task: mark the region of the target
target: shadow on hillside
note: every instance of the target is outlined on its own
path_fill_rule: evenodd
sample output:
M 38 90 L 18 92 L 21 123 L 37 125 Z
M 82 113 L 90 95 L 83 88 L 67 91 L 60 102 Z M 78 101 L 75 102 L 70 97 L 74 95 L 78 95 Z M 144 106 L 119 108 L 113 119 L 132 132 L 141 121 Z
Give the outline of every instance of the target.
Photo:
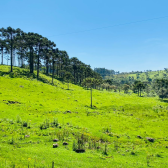
M 0 76 L 9 75 L 10 72 L 4 72 L 0 71 Z
M 72 89 L 64 89 L 70 91 L 75 91 Z
M 37 78 L 37 74 L 35 73 L 30 73 L 29 69 L 25 69 L 16 67 L 13 66 L 13 72 L 10 72 L 10 68 L 8 72 L 0 71 L 0 76 L 10 75 L 9 76 L 9 77 L 14 78 L 24 78 L 35 79 Z M 39 75 L 38 81 L 52 85 L 53 85 L 52 82 L 52 75 L 50 74 L 41 73 L 44 74 L 46 76 L 51 77 L 51 79 L 49 80 L 44 77 L 43 77 Z M 64 82 L 63 78 L 59 77 L 56 75 L 54 75 L 54 79 L 55 79 L 63 83 L 64 83 Z M 70 88 L 69 90 L 71 90 Z
M 13 68 L 13 72 L 8 71 L 10 72 L 8 72 L 0 71 L 0 76 L 9 75 L 9 77 L 13 78 L 18 77 L 23 77 L 32 78 L 30 77 L 35 78 L 36 78 L 36 75 L 34 73 L 32 74 L 28 72 L 30 71 L 22 69 L 23 70 L 21 70 L 17 68 Z
M 92 107 L 89 105 L 85 105 L 85 107 L 87 107 L 89 109 L 99 109 L 94 105 L 92 105 Z
M 168 100 L 160 99 L 158 99 L 162 102 L 168 103 Z
M 9 75 L 9 77 L 14 78 L 24 78 L 27 77 L 25 78 L 36 79 L 37 77 L 38 76 L 34 73 L 31 73 L 27 70 L 15 68 L 14 67 L 13 72 L 8 72 L 0 71 L 0 76 Z M 46 83 L 53 84 L 45 78 L 41 77 L 40 75 L 38 80 L 44 83 Z
M 59 82 L 64 82 L 63 78 L 61 77 L 56 76 L 58 75 L 54 75 L 54 79 L 61 81 Z M 52 74 L 47 74 L 43 72 L 42 74 L 46 75 L 47 76 L 52 78 Z

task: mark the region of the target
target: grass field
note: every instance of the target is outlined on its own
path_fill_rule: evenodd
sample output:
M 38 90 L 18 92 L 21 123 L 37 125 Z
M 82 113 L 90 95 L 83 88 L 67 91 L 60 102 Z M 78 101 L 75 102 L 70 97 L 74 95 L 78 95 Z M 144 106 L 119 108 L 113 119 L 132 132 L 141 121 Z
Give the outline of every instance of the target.
M 123 74 L 123 73 L 115 75 L 112 76 L 114 77 L 110 76 L 105 76 L 105 79 L 113 79 L 121 81 L 122 80 L 126 80 L 130 82 L 132 81 L 128 78 L 134 78 L 134 80 L 148 81 L 148 78 L 152 79 L 151 80 L 164 78 L 168 78 L 168 71 L 164 70 L 160 70 L 158 71 L 153 71 L 138 73 L 127 73 Z
M 18 167 L 22 168 L 33 167 L 64 167 L 69 168 L 74 167 L 99 168 L 118 167 L 125 168 L 136 167 L 140 168 L 145 167 L 151 167 L 164 168 L 168 167 L 168 107 L 167 100 L 162 101 L 158 98 L 144 97 L 139 97 L 135 94 L 131 93 L 127 94 L 116 92 L 93 90 L 93 103 L 94 107 L 90 109 L 90 91 L 78 86 L 71 84 L 69 91 L 66 84 L 54 79 L 54 85 L 51 85 L 51 78 L 40 73 L 40 81 L 35 80 L 35 75 L 29 75 L 28 71 L 24 69 L 14 68 L 14 73 L 9 73 L 9 66 L 0 66 L 0 167 Z M 85 149 L 85 153 L 76 153 L 74 150 L 78 148 Z M 154 138 L 154 142 L 150 142 L 146 137 Z M 58 144 L 58 148 L 53 148 L 54 143 Z M 53 139 L 58 139 L 58 142 L 53 142 Z M 69 145 L 63 145 L 63 142 L 67 142 Z

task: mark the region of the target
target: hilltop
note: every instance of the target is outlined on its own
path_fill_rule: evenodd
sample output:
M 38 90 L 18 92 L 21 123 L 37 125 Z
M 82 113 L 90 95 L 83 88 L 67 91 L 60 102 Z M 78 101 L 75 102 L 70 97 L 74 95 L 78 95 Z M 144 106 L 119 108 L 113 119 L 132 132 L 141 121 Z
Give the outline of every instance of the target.
M 115 70 L 110 70 L 103 68 L 95 68 L 94 71 L 100 74 L 103 78 L 104 79 L 110 79 L 117 80 L 121 82 L 121 84 L 125 82 L 125 83 L 128 82 L 132 83 L 132 82 L 136 80 L 152 82 L 154 80 L 160 78 L 166 78 L 167 80 L 168 76 L 168 70 L 166 67 L 165 70 L 160 70 L 154 71 L 148 70 L 144 72 L 140 71 L 126 72 L 119 73 L 119 71 L 117 72 L 113 71 Z
M 56 167 L 146 167 L 150 166 L 157 167 L 168 167 L 168 135 L 167 131 L 168 127 L 167 123 L 168 117 L 168 106 L 166 100 L 162 101 L 157 97 L 139 97 L 133 93 L 124 94 L 123 92 L 114 92 L 102 90 L 93 90 L 93 108 L 90 108 L 90 91 L 71 83 L 68 90 L 67 83 L 54 79 L 53 86 L 51 77 L 40 73 L 38 82 L 34 74 L 30 74 L 28 70 L 14 67 L 12 74 L 9 71 L 10 66 L 0 66 L 0 144 L 0 167 L 50 167 L 53 165 Z M 58 139 L 58 148 L 53 148 L 53 139 Z M 86 150 L 84 153 L 76 153 L 75 151 L 77 148 Z M 63 141 L 69 144 L 63 146 Z

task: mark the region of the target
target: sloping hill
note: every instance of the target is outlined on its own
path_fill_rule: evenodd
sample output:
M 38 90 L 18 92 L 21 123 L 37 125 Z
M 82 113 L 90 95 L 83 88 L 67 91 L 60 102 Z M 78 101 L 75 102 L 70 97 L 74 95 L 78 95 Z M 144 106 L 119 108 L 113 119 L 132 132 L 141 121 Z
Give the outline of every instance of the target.
M 126 73 L 122 73 L 110 76 L 105 76 L 104 79 L 113 79 L 117 81 L 120 81 L 122 83 L 127 82 L 132 83 L 136 80 L 147 81 L 151 82 L 156 79 L 164 78 L 168 79 L 168 73 L 167 69 L 165 70 L 152 71 L 144 72 L 138 72 Z
M 35 75 L 30 75 L 26 69 L 14 68 L 14 73 L 9 73 L 8 66 L 0 66 L 0 158 L 0 167 L 52 167 L 53 164 L 56 167 L 145 167 L 149 166 L 160 167 L 164 167 L 168 166 L 168 132 L 168 110 L 167 103 L 161 101 L 157 98 L 138 97 L 134 94 L 128 94 L 103 91 L 93 90 L 93 102 L 94 108 L 90 108 L 90 91 L 76 85 L 70 84 L 70 89 L 67 91 L 67 84 L 54 79 L 54 85 L 51 85 L 51 78 L 40 73 L 40 81 L 35 80 Z M 84 153 L 76 153 L 75 151 L 77 148 L 86 150 Z M 154 142 L 146 139 L 148 137 L 155 138 Z M 58 148 L 53 148 L 53 143 L 59 144 Z M 53 142 L 53 139 L 58 139 L 58 142 Z M 63 145 L 63 142 L 67 142 L 69 145 Z

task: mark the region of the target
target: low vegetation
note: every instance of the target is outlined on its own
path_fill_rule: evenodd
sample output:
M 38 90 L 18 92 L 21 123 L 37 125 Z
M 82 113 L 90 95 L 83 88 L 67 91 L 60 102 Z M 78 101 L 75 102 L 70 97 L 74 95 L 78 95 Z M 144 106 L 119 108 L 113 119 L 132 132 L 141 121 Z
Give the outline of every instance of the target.
M 168 110 L 167 99 L 160 99 L 157 97 L 140 97 L 128 89 L 125 94 L 124 91 L 116 92 L 112 90 L 99 89 L 101 90 L 92 89 L 92 109 L 90 106 L 90 90 L 86 87 L 83 88 L 71 83 L 67 87 L 67 83 L 54 79 L 52 84 L 52 78 L 41 73 L 39 75 L 39 80 L 36 79 L 36 72 L 31 74 L 25 69 L 14 67 L 12 73 L 9 66 L 0 66 L 0 167 L 20 167 L 24 168 L 31 167 L 93 167 L 155 167 L 161 168 L 168 167 Z

